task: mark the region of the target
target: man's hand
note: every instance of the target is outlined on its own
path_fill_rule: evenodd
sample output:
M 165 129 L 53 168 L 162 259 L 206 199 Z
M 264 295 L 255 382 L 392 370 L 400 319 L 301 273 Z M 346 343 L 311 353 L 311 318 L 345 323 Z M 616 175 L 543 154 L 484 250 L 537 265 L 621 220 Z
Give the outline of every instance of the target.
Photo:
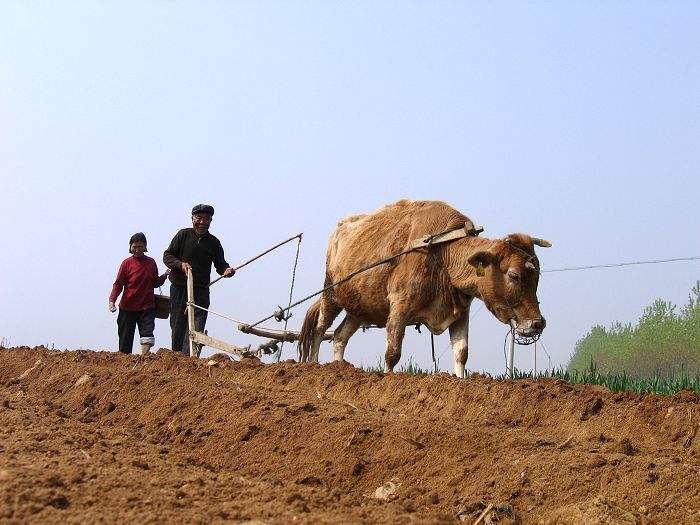
M 230 267 L 229 267 L 223 272 L 222 276 L 226 278 L 232 277 L 235 273 L 236 270 L 234 268 Z
M 186 262 L 182 262 L 181 264 L 181 268 L 183 273 L 187 274 L 188 270 L 191 271 L 192 269 L 191 265 L 190 264 Z
M 116 307 L 114 302 L 110 301 L 108 303 L 108 310 L 113 313 L 114 312 L 116 311 Z

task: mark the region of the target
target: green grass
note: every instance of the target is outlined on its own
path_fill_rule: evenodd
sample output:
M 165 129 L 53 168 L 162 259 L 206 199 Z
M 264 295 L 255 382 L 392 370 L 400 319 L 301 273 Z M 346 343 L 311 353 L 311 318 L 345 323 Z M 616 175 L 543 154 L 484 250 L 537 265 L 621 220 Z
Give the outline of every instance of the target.
M 633 378 L 624 373 L 600 372 L 592 360 L 584 371 L 571 371 L 561 368 L 538 372 L 536 376 L 530 371 L 514 370 L 514 380 L 537 379 L 559 379 L 571 384 L 589 384 L 605 386 L 613 392 L 626 391 L 667 395 L 672 395 L 683 390 L 692 390 L 700 395 L 700 372 L 693 374 L 681 374 L 674 376 L 643 378 Z M 428 375 L 434 372 L 428 369 L 423 369 L 409 358 L 408 363 L 400 367 L 399 372 L 415 375 Z M 383 372 L 383 362 L 379 359 L 375 366 L 362 367 L 366 372 Z M 497 380 L 506 380 L 510 378 L 505 374 L 493 376 L 484 374 Z
M 395 371 L 402 373 L 406 373 L 410 375 L 427 375 L 434 372 L 431 370 L 422 369 L 419 365 L 412 361 L 412 357 L 409 357 L 408 362 L 404 365 L 400 365 L 399 369 Z M 373 366 L 371 365 L 365 366 L 361 364 L 359 367 L 368 372 L 384 372 L 384 360 L 378 357 L 377 363 Z
M 672 395 L 683 390 L 693 390 L 700 395 L 700 371 L 694 374 L 682 373 L 675 375 L 654 376 L 646 378 L 636 378 L 628 376 L 625 372 L 620 373 L 612 372 L 600 372 L 595 362 L 591 361 L 588 368 L 582 371 L 576 370 L 571 371 L 561 368 L 538 373 L 536 379 L 552 378 L 559 379 L 571 384 L 581 383 L 605 386 L 613 392 L 628 391 L 666 395 Z M 514 379 L 533 379 L 533 373 L 516 370 L 514 372 Z M 504 379 L 506 376 L 499 376 L 498 379 Z

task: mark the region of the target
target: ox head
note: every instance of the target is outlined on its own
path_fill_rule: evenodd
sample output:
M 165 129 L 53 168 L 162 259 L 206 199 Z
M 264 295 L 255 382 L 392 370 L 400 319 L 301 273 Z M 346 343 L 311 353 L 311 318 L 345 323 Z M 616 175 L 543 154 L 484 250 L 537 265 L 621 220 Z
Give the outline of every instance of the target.
M 536 295 L 539 278 L 540 266 L 534 250 L 534 246 L 551 247 L 551 242 L 521 234 L 512 234 L 504 239 L 490 241 L 489 245 L 479 248 L 467 258 L 469 265 L 476 268 L 476 285 L 479 296 L 488 308 L 501 322 L 512 325 L 518 335 L 528 337 L 539 335 L 544 329 L 546 322 L 539 309 L 539 302 Z

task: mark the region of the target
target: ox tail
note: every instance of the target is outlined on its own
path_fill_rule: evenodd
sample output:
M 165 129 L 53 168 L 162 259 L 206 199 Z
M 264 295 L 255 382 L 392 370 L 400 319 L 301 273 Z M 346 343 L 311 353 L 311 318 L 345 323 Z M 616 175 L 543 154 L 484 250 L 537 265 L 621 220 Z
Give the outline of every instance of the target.
M 309 358 L 309 352 L 313 343 L 316 329 L 318 324 L 323 297 L 321 297 L 310 307 L 305 316 L 299 336 L 298 346 L 299 360 L 301 362 L 306 362 Z

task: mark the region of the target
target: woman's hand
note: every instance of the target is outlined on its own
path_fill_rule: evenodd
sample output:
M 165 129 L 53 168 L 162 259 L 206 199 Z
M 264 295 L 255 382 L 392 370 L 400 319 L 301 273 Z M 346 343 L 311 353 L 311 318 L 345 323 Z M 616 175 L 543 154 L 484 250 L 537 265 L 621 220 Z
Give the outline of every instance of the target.
M 108 310 L 113 313 L 114 312 L 116 311 L 116 306 L 114 302 L 110 301 L 108 303 Z

